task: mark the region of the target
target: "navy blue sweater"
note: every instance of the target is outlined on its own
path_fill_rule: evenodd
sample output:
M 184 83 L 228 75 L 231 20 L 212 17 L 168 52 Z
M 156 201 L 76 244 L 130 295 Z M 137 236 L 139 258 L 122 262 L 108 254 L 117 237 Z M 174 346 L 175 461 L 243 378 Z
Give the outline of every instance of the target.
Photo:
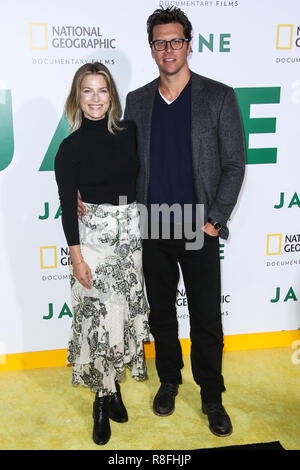
M 191 150 L 191 79 L 179 96 L 170 104 L 166 103 L 157 89 L 154 104 L 152 118 L 150 152 L 150 178 L 148 194 L 148 208 L 152 204 L 160 204 L 165 203 L 171 206 L 172 204 L 177 203 L 181 205 L 188 204 L 195 205 L 196 201 L 193 182 L 193 174 Z

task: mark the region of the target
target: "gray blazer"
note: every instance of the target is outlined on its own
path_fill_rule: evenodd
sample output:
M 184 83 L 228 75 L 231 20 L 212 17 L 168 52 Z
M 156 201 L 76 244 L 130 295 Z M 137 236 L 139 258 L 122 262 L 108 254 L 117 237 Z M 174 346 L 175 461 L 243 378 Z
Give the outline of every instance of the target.
M 227 226 L 227 222 L 238 198 L 244 175 L 245 167 L 245 150 L 243 129 L 238 105 L 234 91 L 231 87 L 191 72 L 192 87 L 191 132 L 193 173 L 197 203 L 204 204 L 205 212 L 205 221 L 210 218 L 221 223 L 220 237 L 227 239 L 229 232 Z M 137 201 L 146 205 L 149 183 L 150 161 L 150 145 L 152 112 L 155 94 L 159 83 L 159 77 L 150 83 L 132 92 L 127 95 L 124 118 L 135 122 L 137 126 L 137 144 L 141 165 L 137 183 Z

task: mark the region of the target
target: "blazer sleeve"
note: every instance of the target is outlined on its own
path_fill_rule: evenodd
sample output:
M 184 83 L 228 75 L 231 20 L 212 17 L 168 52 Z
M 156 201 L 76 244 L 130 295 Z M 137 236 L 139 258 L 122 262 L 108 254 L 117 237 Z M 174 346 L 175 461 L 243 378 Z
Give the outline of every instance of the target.
M 233 88 L 228 88 L 227 92 L 224 98 L 219 116 L 218 129 L 218 139 L 220 160 L 221 174 L 215 199 L 209 210 L 208 217 L 219 222 L 225 226 L 237 201 L 244 177 L 246 157 L 244 133 L 239 107 Z
M 133 117 L 132 115 L 130 103 L 130 99 L 131 93 L 128 93 L 126 99 L 124 114 L 124 120 L 129 120 L 133 121 Z

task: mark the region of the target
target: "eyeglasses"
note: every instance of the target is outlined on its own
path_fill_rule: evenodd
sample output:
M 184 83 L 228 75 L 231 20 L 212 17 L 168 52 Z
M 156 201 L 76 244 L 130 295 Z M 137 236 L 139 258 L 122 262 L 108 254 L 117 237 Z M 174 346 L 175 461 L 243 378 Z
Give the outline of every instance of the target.
M 161 51 L 166 50 L 168 42 L 173 50 L 178 50 L 182 49 L 183 45 L 186 42 L 190 42 L 188 41 L 190 40 L 186 39 L 175 38 L 169 41 L 163 40 L 158 40 L 152 41 L 151 40 L 150 45 L 153 46 L 156 51 Z

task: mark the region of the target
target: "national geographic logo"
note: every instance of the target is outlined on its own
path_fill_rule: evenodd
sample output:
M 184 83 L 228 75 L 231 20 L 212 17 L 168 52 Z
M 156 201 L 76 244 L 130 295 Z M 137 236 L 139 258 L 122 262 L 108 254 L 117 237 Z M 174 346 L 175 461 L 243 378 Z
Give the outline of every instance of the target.
M 41 246 L 40 249 L 40 265 L 41 269 L 56 269 L 57 267 L 57 247 L 55 246 Z
M 68 247 L 63 248 L 63 247 L 58 248 L 57 246 L 40 246 L 40 266 L 41 270 L 56 270 L 62 267 L 66 267 L 72 265 L 69 249 Z M 41 279 L 44 281 L 52 281 L 70 279 L 70 274 L 58 274 L 55 272 L 49 271 L 49 274 L 43 274 Z
M 300 234 L 287 234 L 278 233 L 274 234 L 267 234 L 267 248 L 266 252 L 267 256 L 271 256 L 294 255 L 300 253 Z M 278 261 L 267 261 L 267 267 L 291 266 L 300 264 L 300 255 L 298 259 L 287 259 Z
M 293 46 L 300 47 L 300 27 L 292 24 L 277 24 L 276 49 L 279 50 L 292 50 Z M 293 36 L 295 31 L 295 37 Z
M 267 234 L 267 255 L 281 255 L 283 250 L 284 253 L 300 252 L 300 234 L 287 234 L 283 236 L 280 234 Z
M 47 24 L 43 23 L 30 23 L 29 27 L 30 39 L 30 49 L 33 50 L 47 50 L 48 48 L 48 29 Z
M 30 50 L 40 51 L 52 49 L 115 49 L 116 47 L 115 43 L 117 39 L 113 38 L 108 38 L 103 35 L 99 26 L 77 26 L 67 25 L 59 26 L 49 25 L 46 23 L 30 23 L 29 26 Z
M 229 309 L 229 305 L 231 301 L 230 296 L 230 294 L 222 294 L 220 300 L 221 312 L 222 316 L 226 317 L 230 315 Z M 176 300 L 176 307 L 188 307 L 188 302 L 186 294 L 185 289 L 177 289 Z M 186 313 L 177 313 L 177 318 L 180 319 L 185 319 L 189 318 L 189 314 L 188 312 Z
M 283 51 L 298 52 L 300 47 L 300 26 L 292 24 L 277 24 L 276 41 L 276 51 Z M 285 53 L 283 56 L 276 58 L 276 63 L 287 64 L 296 63 L 300 63 L 300 58 L 298 57 L 287 56 Z

